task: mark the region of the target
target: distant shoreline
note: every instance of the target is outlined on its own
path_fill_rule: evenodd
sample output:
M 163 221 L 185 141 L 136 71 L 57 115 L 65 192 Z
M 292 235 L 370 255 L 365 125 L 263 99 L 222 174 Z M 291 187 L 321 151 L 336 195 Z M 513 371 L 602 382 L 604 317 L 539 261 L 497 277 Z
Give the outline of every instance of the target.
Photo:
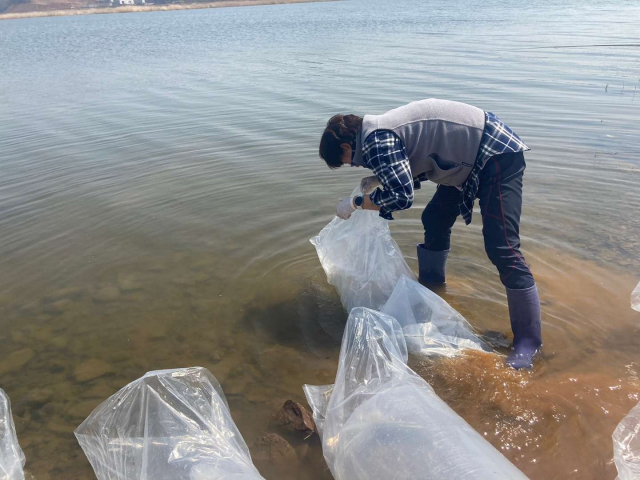
M 195 3 L 179 4 L 157 5 L 137 5 L 113 7 L 105 7 L 41 11 L 10 13 L 0 14 L 0 20 L 20 19 L 27 18 L 57 16 L 64 16 L 123 13 L 140 12 L 181 10 L 232 7 L 288 4 L 326 2 L 340 0 L 227 0 L 208 3 Z

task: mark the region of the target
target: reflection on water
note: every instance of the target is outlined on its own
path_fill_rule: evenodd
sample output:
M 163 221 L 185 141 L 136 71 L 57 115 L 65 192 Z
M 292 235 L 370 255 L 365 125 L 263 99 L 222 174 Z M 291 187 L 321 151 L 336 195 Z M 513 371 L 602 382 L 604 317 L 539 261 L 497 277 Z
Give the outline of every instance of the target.
M 332 382 L 346 313 L 326 280 L 309 240 L 330 220 L 338 198 L 352 190 L 363 171 L 330 172 L 317 157 L 318 136 L 329 116 L 340 111 L 379 113 L 410 100 L 433 96 L 469 102 L 497 113 L 534 149 L 527 154 L 522 232 L 524 251 L 539 282 L 544 312 L 544 355 L 532 374 L 507 371 L 493 356 L 432 363 L 413 359 L 416 368 L 457 411 L 532 478 L 613 478 L 611 432 L 638 398 L 639 313 L 629 310 L 629 295 L 640 275 L 640 205 L 639 49 L 630 47 L 542 48 L 563 45 L 628 44 L 636 35 L 639 5 L 623 0 L 600 2 L 462 2 L 355 0 L 338 3 L 5 21 L 0 28 L 0 339 L 0 385 L 10 395 L 29 472 L 38 480 L 91 478 L 90 468 L 71 432 L 99 402 L 148 370 L 198 365 L 209 368 L 222 384 L 239 428 L 248 444 L 271 429 L 271 417 L 286 399 L 304 401 L 301 385 Z M 479 330 L 509 330 L 504 290 L 483 251 L 480 221 L 454 227 L 448 286 L 441 294 Z M 415 245 L 421 238 L 420 213 L 435 189 L 427 184 L 417 193 L 415 208 L 398 215 L 391 232 L 415 270 Z M 297 473 L 272 473 L 269 478 L 329 479 L 317 441 L 305 447 L 293 441 L 302 460 Z

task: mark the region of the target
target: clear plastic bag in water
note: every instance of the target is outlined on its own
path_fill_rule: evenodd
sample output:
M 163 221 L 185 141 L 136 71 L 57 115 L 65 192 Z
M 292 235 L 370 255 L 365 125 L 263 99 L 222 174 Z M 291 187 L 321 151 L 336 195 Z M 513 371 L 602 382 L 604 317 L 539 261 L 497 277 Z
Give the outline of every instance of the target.
M 614 453 L 614 459 L 618 472 L 618 476 L 619 480 L 636 480 L 640 479 L 640 404 L 639 402 L 619 424 L 615 430 L 613 435 Z
M 4 391 L 0 388 L 0 480 L 25 480 L 23 469 L 25 464 L 25 456 L 19 445 L 12 416 L 11 408 L 9 399 Z
M 401 326 L 392 316 L 364 308 L 356 308 L 350 314 L 343 338 L 335 386 L 316 387 L 305 385 L 305 392 L 321 434 L 324 456 L 336 480 L 445 479 L 519 480 L 527 478 L 497 450 L 440 399 L 429 384 L 407 366 L 407 350 Z
M 256 480 L 262 478 L 252 462 L 248 448 L 231 417 L 225 397 L 217 380 L 208 370 L 199 367 L 172 370 L 154 371 L 129 384 L 97 407 L 76 430 L 75 434 L 99 480 L 208 480 L 213 479 L 236 480 Z
M 455 356 L 466 349 L 470 349 L 487 352 L 491 352 L 491 348 L 477 336 L 473 329 L 463 316 L 454 309 L 443 299 L 416 281 L 407 277 L 402 277 L 388 300 L 381 311 L 395 318 L 402 327 L 409 352 L 413 354 Z
M 404 275 L 414 279 L 415 276 L 405 261 L 401 251 L 391 236 L 388 221 L 380 217 L 377 211 L 356 210 L 347 221 L 336 217 L 315 237 L 310 240 L 315 247 L 329 283 L 337 289 L 345 308 L 349 313 L 353 307 L 381 308 L 393 291 L 398 281 Z M 359 189 L 353 192 L 358 193 Z
M 631 298 L 631 308 L 635 310 L 640 312 L 640 282 L 636 287 L 632 293 Z

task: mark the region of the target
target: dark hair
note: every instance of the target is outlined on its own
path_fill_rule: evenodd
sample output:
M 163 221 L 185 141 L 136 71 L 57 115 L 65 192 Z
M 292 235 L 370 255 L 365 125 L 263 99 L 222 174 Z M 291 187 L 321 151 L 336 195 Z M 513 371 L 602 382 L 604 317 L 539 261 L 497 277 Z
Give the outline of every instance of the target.
M 355 149 L 356 139 L 358 132 L 362 125 L 363 118 L 355 115 L 343 115 L 339 114 L 332 117 L 328 122 L 321 139 L 319 150 L 319 155 L 327 164 L 332 169 L 336 169 L 343 165 L 342 159 L 344 154 L 342 144 L 346 143 L 350 145 Z

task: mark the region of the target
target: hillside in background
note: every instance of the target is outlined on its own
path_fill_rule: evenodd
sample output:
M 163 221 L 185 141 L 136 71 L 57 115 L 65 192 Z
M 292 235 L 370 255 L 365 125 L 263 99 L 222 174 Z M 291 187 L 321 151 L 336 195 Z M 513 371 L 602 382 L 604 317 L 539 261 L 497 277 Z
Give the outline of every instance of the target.
M 0 0 L 0 14 L 61 10 L 116 6 L 120 0 Z M 150 3 L 158 5 L 169 4 L 208 3 L 216 3 L 220 0 L 146 0 L 146 2 L 139 0 L 132 0 L 131 4 Z
M 0 0 L 0 13 L 14 13 L 38 11 L 55 10 L 79 8 L 97 7 L 99 4 L 98 0 Z

